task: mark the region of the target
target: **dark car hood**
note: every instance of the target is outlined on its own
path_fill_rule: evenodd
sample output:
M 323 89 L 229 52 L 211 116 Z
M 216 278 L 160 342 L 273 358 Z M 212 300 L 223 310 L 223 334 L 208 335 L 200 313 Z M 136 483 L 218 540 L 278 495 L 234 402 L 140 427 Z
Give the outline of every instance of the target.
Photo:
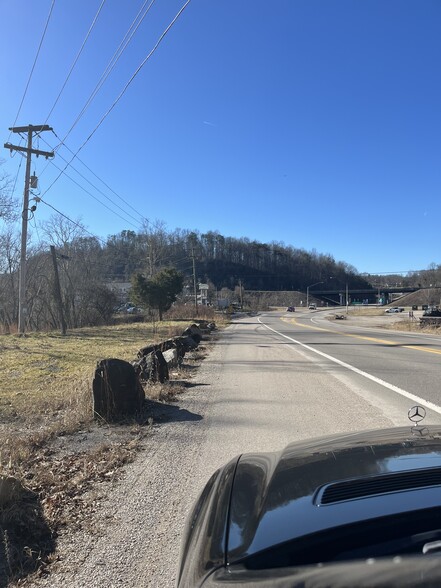
M 239 460 L 234 480 L 230 507 L 227 557 L 229 564 L 274 545 L 335 526 L 352 523 L 374 517 L 441 505 L 441 427 L 419 428 L 403 427 L 335 436 L 290 444 L 282 452 L 261 454 L 244 454 Z

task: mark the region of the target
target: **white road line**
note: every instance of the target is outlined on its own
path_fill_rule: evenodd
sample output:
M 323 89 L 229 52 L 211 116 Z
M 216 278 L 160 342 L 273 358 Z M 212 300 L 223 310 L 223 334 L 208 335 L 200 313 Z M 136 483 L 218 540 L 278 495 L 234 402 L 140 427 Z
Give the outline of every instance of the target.
M 441 408 L 428 400 L 424 399 L 372 375 L 336 358 L 303 343 L 278 331 L 262 322 L 259 316 L 258 318 L 258 322 L 267 329 L 296 344 L 343 367 L 376 383 L 413 401 L 418 404 L 426 406 L 429 409 L 441 415 Z

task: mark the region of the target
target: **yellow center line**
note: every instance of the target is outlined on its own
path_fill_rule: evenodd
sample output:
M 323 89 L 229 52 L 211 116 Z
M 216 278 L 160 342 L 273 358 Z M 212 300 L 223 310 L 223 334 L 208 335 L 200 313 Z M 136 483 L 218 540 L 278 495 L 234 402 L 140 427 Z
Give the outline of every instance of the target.
M 297 322 L 296 318 L 285 319 L 287 318 L 281 318 L 286 322 L 288 322 L 300 327 L 332 333 L 347 337 L 350 337 L 358 339 L 365 340 L 392 346 L 400 346 L 400 347 L 424 352 L 437 354 L 441 355 L 441 350 L 427 347 L 424 348 L 416 346 L 408 345 L 403 345 L 396 341 L 385 340 L 378 338 L 352 334 L 325 328 L 302 324 Z

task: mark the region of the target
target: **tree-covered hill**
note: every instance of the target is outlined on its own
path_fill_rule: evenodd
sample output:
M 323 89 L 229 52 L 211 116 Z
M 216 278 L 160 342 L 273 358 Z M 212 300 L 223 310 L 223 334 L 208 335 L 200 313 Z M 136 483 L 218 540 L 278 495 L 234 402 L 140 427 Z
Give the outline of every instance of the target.
M 152 275 L 162 267 L 173 266 L 184 274 L 189 281 L 193 280 L 193 268 L 197 281 L 211 283 L 216 289 L 227 288 L 233 289 L 240 282 L 246 290 L 306 290 L 307 286 L 315 281 L 325 281 L 332 277 L 334 284 L 343 285 L 348 281 L 353 288 L 364 288 L 370 285 L 352 266 L 340 261 L 335 261 L 332 255 L 306 251 L 275 242 L 267 244 L 243 238 L 226 237 L 216 232 L 200 233 L 196 231 L 178 230 L 168 233 L 161 228 L 140 232 L 126 231 L 110 237 L 102 251 L 105 273 L 109 279 L 129 280 L 134 272 L 142 272 L 146 275 Z

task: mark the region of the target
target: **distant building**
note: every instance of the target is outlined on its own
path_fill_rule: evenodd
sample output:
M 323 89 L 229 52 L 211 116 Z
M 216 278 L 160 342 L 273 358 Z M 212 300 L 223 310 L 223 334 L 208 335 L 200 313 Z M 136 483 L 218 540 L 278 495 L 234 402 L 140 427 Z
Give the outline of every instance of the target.
M 208 302 L 208 292 L 209 288 L 208 284 L 200 283 L 198 285 L 199 292 L 198 299 L 198 304 L 204 305 L 206 306 Z

